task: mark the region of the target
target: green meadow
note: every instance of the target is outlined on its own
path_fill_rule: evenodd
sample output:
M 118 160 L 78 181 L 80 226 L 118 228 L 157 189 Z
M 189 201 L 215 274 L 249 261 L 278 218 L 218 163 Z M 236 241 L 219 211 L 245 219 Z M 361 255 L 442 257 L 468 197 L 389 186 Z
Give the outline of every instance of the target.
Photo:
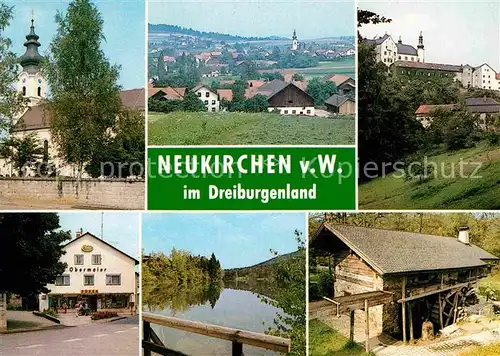
M 175 112 L 167 114 L 150 112 L 148 122 L 148 145 L 244 145 L 248 144 L 271 145 L 349 145 L 355 143 L 355 120 L 353 116 L 324 118 L 320 117 L 309 117 L 283 116 L 272 113 L 245 113 L 223 112 L 216 113 L 198 112 Z

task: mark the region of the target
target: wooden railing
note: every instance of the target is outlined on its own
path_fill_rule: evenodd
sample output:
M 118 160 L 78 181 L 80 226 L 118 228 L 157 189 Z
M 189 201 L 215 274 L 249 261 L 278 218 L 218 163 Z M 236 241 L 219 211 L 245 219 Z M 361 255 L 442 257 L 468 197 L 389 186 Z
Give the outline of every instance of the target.
M 225 340 L 232 342 L 232 356 L 243 356 L 243 345 L 249 345 L 274 351 L 284 353 L 289 353 L 291 345 L 291 340 L 279 337 L 248 331 L 241 330 L 193 321 L 185 320 L 173 317 L 165 316 L 145 312 L 142 313 L 143 327 L 143 335 L 142 346 L 144 350 L 144 356 L 150 356 L 152 351 L 162 355 L 171 355 L 175 356 L 184 354 L 171 350 L 167 349 L 153 330 L 150 324 L 155 324 L 189 332 Z

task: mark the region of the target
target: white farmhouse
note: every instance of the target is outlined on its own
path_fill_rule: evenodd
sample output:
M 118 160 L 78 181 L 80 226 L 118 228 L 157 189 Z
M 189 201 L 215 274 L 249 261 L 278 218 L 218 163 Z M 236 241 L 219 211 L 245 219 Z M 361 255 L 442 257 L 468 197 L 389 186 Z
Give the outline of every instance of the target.
M 73 308 L 77 302 L 81 303 L 85 302 L 90 309 L 95 311 L 111 309 L 123 312 L 133 310 L 137 307 L 137 296 L 138 292 L 135 269 L 139 261 L 92 234 L 88 232 L 77 232 L 76 237 L 64 246 L 65 254 L 61 257 L 61 261 L 66 263 L 67 267 L 64 273 L 56 279 L 55 284 L 47 285 L 49 294 L 39 294 L 39 307 L 40 311 L 52 308 L 62 309 L 65 303 L 68 308 Z
M 218 94 L 214 92 L 204 85 L 200 84 L 192 89 L 192 90 L 204 104 L 206 107 L 208 112 L 218 112 L 220 109 L 220 102 Z

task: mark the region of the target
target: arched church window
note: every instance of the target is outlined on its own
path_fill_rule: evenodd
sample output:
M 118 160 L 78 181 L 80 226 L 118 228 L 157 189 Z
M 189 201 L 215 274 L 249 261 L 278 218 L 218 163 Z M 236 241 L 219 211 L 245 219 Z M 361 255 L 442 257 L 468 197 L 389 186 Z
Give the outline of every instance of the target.
M 40 98 L 41 95 L 41 87 L 38 87 L 38 92 L 37 93 Z
M 26 88 L 24 85 L 22 89 L 23 95 L 26 95 Z

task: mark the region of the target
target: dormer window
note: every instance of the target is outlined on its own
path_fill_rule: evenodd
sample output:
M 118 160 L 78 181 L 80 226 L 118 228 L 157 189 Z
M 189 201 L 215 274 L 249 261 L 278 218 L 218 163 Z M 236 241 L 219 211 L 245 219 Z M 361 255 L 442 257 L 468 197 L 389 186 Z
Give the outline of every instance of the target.
M 27 95 L 26 94 L 26 88 L 24 85 L 22 89 L 23 96 Z
M 37 94 L 40 98 L 41 96 L 41 87 L 38 87 L 37 92 Z

